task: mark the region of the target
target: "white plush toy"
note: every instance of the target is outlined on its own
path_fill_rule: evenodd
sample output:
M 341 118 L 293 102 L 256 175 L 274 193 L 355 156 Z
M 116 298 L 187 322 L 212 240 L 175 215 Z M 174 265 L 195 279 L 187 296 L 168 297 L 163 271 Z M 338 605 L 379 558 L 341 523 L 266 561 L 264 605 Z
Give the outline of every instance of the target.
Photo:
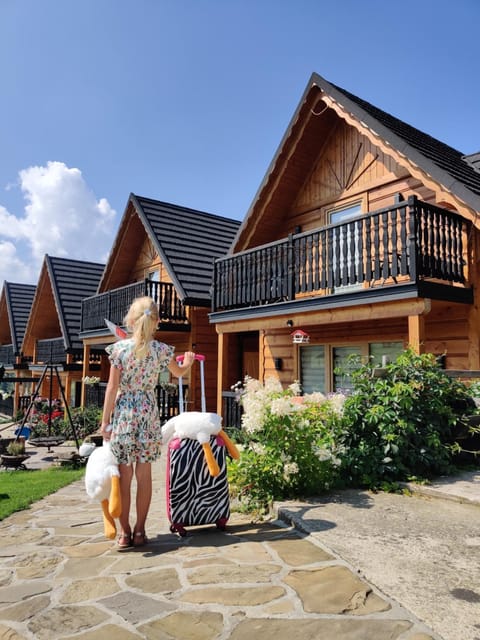
M 87 461 L 85 477 L 85 486 L 87 494 L 90 498 L 101 502 L 104 522 L 104 530 L 105 536 L 109 539 L 114 539 L 116 535 L 116 526 L 115 519 L 121 515 L 121 503 L 119 469 L 108 442 L 104 441 L 102 447 L 96 447 L 90 454 Z
M 187 411 L 175 416 L 167 421 L 162 427 L 162 437 L 165 444 L 175 437 L 182 439 L 187 438 L 196 440 L 202 445 L 210 474 L 215 477 L 220 473 L 220 469 L 210 447 L 210 437 L 213 435 L 219 435 L 224 441 L 230 456 L 235 459 L 239 459 L 239 453 L 235 445 L 228 436 L 222 429 L 222 420 L 221 416 L 215 413 L 191 411 Z

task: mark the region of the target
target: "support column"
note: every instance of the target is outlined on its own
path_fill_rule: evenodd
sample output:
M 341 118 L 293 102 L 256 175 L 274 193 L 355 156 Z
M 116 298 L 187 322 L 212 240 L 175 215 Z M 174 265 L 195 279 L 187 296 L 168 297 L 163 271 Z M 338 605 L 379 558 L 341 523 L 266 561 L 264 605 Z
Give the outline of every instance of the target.
M 83 350 L 83 365 L 82 376 L 81 399 L 81 407 L 85 407 L 85 396 L 86 394 L 85 385 L 82 380 L 89 375 L 89 371 L 90 353 L 91 348 L 89 344 L 84 343 Z
M 265 351 L 266 349 L 265 330 L 260 330 L 259 333 L 259 380 L 264 383 L 265 381 Z
M 467 368 L 470 370 L 480 370 L 480 316 L 479 303 L 475 287 L 474 289 L 474 299 L 473 303 L 469 309 L 467 318 L 468 328 L 468 349 Z M 480 265 L 477 257 L 480 253 L 478 245 L 479 244 L 478 233 L 474 233 L 472 237 L 476 239 L 473 245 L 474 249 L 472 257 L 472 267 L 473 273 L 469 281 L 476 283 L 480 281 Z
M 408 316 L 408 343 L 415 353 L 419 355 L 424 353 L 425 335 L 425 321 L 424 316 L 416 315 L 414 316 Z
M 228 336 L 222 333 L 218 333 L 218 353 L 217 376 L 217 408 L 216 410 L 219 415 L 222 415 L 223 410 L 222 391 L 224 387 L 226 376 L 226 359 Z

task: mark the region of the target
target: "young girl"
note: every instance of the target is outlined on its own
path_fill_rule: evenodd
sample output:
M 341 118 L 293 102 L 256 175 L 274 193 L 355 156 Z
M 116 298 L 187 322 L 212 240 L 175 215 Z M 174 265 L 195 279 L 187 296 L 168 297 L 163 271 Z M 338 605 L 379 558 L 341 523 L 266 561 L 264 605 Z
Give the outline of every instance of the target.
M 148 542 L 145 532 L 145 524 L 151 502 L 152 488 L 151 463 L 159 457 L 161 448 L 161 424 L 155 392 L 159 372 L 168 368 L 175 377 L 184 376 L 193 364 L 195 356 L 194 352 L 185 352 L 182 367 L 178 365 L 173 356 L 174 348 L 153 339 L 159 319 L 156 303 L 149 297 L 142 297 L 134 300 L 124 320 L 124 325 L 134 335 L 106 347 L 111 365 L 104 403 L 101 430 L 103 438 L 110 441 L 112 452 L 119 466 L 122 509 L 120 520 L 121 531 L 118 542 L 118 550 L 141 546 Z M 132 532 L 129 521 L 131 498 L 131 486 L 134 472 L 137 484 L 136 499 L 136 522 Z

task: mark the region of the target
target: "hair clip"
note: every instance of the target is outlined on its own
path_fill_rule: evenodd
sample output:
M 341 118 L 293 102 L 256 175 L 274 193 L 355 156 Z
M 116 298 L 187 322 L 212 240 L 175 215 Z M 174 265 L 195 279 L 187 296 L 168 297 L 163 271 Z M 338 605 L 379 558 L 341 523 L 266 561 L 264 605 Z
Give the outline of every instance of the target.
M 143 312 L 145 316 L 150 316 L 151 314 L 152 313 L 150 308 L 146 308 Z

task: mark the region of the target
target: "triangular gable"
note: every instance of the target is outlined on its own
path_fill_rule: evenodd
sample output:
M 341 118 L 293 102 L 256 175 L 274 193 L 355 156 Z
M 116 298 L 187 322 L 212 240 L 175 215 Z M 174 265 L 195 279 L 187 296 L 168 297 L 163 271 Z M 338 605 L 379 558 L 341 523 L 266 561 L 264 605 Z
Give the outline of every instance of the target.
M 211 297 L 210 292 L 214 259 L 226 254 L 241 222 L 232 219 L 136 195 L 131 193 L 97 293 L 99 293 L 131 283 L 131 275 L 134 262 L 145 241 L 145 236 L 149 238 L 167 273 L 170 281 L 174 284 L 177 294 L 184 304 L 209 306 Z
M 14 355 L 19 355 L 20 353 L 26 326 L 34 297 L 36 287 L 33 285 L 5 282 L 0 297 L 0 344 L 12 344 Z
M 283 218 L 288 212 L 306 178 L 311 171 L 322 148 L 341 119 L 357 129 L 384 153 L 388 155 L 427 186 L 439 193 L 465 216 L 476 222 L 476 213 L 480 208 L 480 175 L 461 153 L 327 81 L 317 74 L 312 74 L 301 100 L 232 245 L 231 252 L 236 252 L 270 241 Z
M 65 350 L 82 348 L 82 342 L 78 339 L 81 317 L 81 303 L 83 299 L 95 294 L 104 268 L 103 264 L 53 257 L 46 255 L 41 270 L 37 287 L 25 333 L 24 344 L 24 349 L 26 353 L 32 354 L 35 340 L 63 337 Z

